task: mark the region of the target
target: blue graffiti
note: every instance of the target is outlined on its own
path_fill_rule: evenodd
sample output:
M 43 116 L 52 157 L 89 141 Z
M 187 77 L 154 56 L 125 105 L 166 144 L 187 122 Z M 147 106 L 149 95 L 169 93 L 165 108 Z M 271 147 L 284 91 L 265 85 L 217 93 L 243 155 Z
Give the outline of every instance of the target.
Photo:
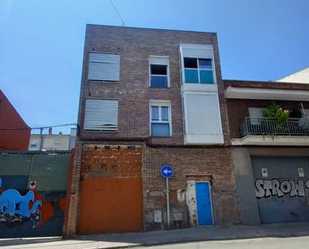
M 24 196 L 20 194 L 18 190 L 12 189 L 8 189 L 3 192 L 0 196 L 0 222 L 10 222 L 23 221 L 28 219 L 33 222 L 33 228 L 37 226 L 41 219 L 41 214 L 39 208 L 42 207 L 42 202 L 39 200 L 35 201 L 34 191 L 30 190 Z M 0 188 L 2 185 L 2 180 L 0 176 Z M 31 202 L 33 203 L 31 208 L 29 208 Z

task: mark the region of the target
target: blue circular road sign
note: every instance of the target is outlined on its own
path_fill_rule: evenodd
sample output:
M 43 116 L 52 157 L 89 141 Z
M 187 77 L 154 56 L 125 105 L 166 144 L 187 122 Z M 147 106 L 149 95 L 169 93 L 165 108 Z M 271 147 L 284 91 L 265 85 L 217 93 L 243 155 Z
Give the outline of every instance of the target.
M 165 165 L 161 167 L 160 172 L 161 176 L 165 178 L 169 178 L 172 177 L 174 173 L 174 169 L 170 166 L 169 165 Z

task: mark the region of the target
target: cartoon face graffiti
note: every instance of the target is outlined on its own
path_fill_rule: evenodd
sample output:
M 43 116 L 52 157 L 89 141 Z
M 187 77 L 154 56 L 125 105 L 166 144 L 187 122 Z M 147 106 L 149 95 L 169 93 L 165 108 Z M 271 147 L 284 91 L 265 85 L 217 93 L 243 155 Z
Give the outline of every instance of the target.
M 41 219 L 41 214 L 39 208 L 42 207 L 42 202 L 39 200 L 35 201 L 34 193 L 32 190 L 28 191 L 25 195 L 21 195 L 17 190 L 13 189 L 9 189 L 4 191 L 4 192 L 0 194 L 0 222 L 14 222 L 27 220 L 31 220 L 33 223 L 33 228 L 35 228 L 39 223 Z M 2 180 L 0 176 L 0 189 L 2 185 Z M 29 207 L 32 202 L 31 209 Z

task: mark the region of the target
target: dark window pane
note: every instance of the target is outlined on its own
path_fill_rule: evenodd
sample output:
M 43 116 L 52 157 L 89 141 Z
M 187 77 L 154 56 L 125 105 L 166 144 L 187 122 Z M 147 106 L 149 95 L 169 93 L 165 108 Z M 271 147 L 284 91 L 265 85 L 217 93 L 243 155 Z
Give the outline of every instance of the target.
M 200 79 L 202 84 L 212 84 L 214 83 L 213 76 L 213 71 L 211 70 L 201 70 L 200 73 Z
M 161 120 L 164 121 L 168 121 L 168 107 L 164 106 L 162 107 L 161 108 Z
M 199 59 L 199 68 L 202 69 L 212 69 L 212 63 L 211 59 Z
M 168 87 L 168 83 L 167 78 L 166 76 L 151 76 L 151 87 L 156 88 L 166 88 Z
M 198 78 L 198 70 L 192 70 L 186 69 L 185 72 L 185 82 L 188 83 L 199 83 Z
M 169 123 L 152 123 L 151 126 L 151 136 L 170 136 L 170 127 Z
M 159 107 L 157 106 L 152 106 L 151 109 L 151 115 L 152 121 L 159 121 Z
M 167 66 L 165 65 L 151 65 L 151 74 L 154 75 L 152 74 L 163 75 L 167 75 Z
M 195 58 L 184 58 L 184 64 L 185 68 L 197 68 L 197 59 Z

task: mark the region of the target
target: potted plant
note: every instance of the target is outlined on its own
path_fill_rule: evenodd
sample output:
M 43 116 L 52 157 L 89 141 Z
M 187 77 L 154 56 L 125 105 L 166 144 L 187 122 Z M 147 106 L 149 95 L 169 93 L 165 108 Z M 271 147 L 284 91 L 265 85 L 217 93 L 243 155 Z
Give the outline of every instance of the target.
M 273 102 L 261 113 L 263 113 L 263 117 L 266 118 L 267 126 L 268 124 L 268 129 L 269 133 L 273 135 L 277 133 L 283 133 L 286 128 L 286 122 L 287 120 L 290 116 L 290 111 L 288 110 L 283 109 L 282 107 L 278 105 L 274 102 Z

